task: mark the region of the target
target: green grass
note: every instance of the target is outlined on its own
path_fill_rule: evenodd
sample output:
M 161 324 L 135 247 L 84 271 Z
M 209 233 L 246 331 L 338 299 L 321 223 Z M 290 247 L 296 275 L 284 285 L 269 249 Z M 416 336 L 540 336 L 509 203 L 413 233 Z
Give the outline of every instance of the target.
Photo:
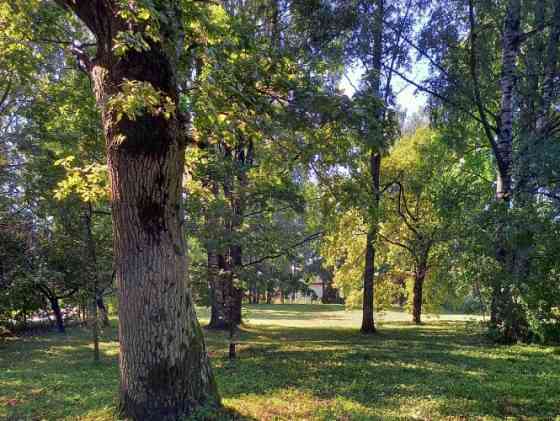
M 237 361 L 231 364 L 226 358 L 226 339 L 222 333 L 206 333 L 216 376 L 225 406 L 243 420 L 359 420 L 392 419 L 560 419 L 560 349 L 551 347 L 517 345 L 510 347 L 492 345 L 485 340 L 476 324 L 453 316 L 434 319 L 418 328 L 394 315 L 386 314 L 378 335 L 364 336 L 349 326 L 360 312 L 346 312 L 339 306 L 276 305 L 272 306 L 250 306 L 247 316 L 249 321 L 242 331 Z M 30 338 L 11 339 L 0 346 L 0 419 L 60 420 L 64 419 L 111 420 L 118 383 L 116 331 L 106 332 L 102 346 L 103 360 L 98 366 L 92 362 L 88 331 L 72 327 L 66 335 L 48 334 Z

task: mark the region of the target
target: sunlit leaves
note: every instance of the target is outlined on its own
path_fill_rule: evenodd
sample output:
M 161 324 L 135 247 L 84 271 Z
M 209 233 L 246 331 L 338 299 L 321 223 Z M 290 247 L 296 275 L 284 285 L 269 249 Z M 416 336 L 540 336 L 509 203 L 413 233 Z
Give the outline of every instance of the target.
M 96 202 L 108 198 L 107 170 L 105 164 L 96 163 L 90 164 L 83 167 L 75 166 L 75 156 L 69 156 L 55 162 L 55 165 L 60 166 L 66 170 L 66 177 L 58 183 L 57 189 L 55 191 L 55 199 L 62 200 L 72 193 L 76 193 L 83 202 Z
M 125 80 L 121 85 L 119 92 L 111 97 L 108 102 L 109 108 L 116 113 L 116 118 L 119 122 L 125 115 L 129 120 L 134 120 L 139 116 L 146 113 L 156 116 L 161 115 L 168 119 L 175 113 L 176 106 L 172 100 L 161 92 L 154 88 L 152 84 L 144 81 L 130 80 Z
M 363 295 L 363 277 L 365 261 L 364 257 L 366 245 L 366 235 L 368 227 L 359 211 L 355 209 L 350 209 L 338 218 L 335 226 L 324 237 L 321 248 L 321 253 L 325 260 L 325 265 L 333 269 L 334 275 L 333 285 L 337 288 L 345 299 L 346 308 L 361 307 Z M 401 286 L 394 282 L 389 273 L 385 264 L 380 264 L 383 260 L 377 259 L 375 283 L 375 305 L 377 312 L 389 307 L 397 298 L 401 290 Z M 379 246 L 378 252 L 382 250 Z

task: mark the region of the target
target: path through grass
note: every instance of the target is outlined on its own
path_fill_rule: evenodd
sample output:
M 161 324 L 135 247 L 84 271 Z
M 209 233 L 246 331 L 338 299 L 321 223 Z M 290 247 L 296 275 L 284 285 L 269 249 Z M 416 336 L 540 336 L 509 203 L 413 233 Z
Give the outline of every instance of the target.
M 388 317 L 377 335 L 363 337 L 351 326 L 354 316 L 335 306 L 276 306 L 251 306 L 248 315 L 250 322 L 242 331 L 238 359 L 233 365 L 226 360 L 226 337 L 220 333 L 206 333 L 210 351 L 224 404 L 244 420 L 348 420 L 403 419 L 500 419 L 507 418 L 560 419 L 560 349 L 551 347 L 525 346 L 502 347 L 488 343 L 473 322 L 444 317 L 419 327 Z M 118 383 L 116 331 L 106 332 L 102 346 L 103 362 L 97 366 L 92 362 L 88 332 L 80 328 L 72 328 L 67 335 L 50 334 L 32 338 L 19 338 L 0 345 L 0 419 L 22 420 L 111 420 Z

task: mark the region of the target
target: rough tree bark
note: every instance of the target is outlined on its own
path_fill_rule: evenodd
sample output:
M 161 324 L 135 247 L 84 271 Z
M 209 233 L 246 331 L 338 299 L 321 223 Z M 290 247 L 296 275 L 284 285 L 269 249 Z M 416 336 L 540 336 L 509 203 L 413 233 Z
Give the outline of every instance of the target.
M 182 182 L 184 167 L 185 140 L 179 115 L 175 113 L 169 117 L 161 113 L 144 112 L 133 117 L 125 115 L 120 118 L 108 100 L 123 94 L 123 84 L 132 81 L 148 84 L 174 103 L 178 104 L 177 53 L 182 50 L 180 1 L 174 0 L 159 1 L 153 5 L 166 22 L 160 26 L 158 41 L 145 37 L 149 48 L 138 51 L 130 47 L 120 57 L 114 54 L 114 37 L 122 31 L 134 30 L 141 32 L 144 27 L 124 21 L 117 0 L 56 0 L 74 12 L 97 37 L 96 58 L 90 63 L 85 56 L 79 58 L 89 70 L 97 102 L 100 108 L 107 145 L 108 166 L 111 185 L 115 265 L 119 303 L 120 370 L 121 377 L 119 411 L 122 417 L 137 420 L 176 420 L 190 414 L 200 406 L 217 403 L 219 399 L 200 327 L 195 314 L 193 301 L 186 283 L 187 266 L 185 241 L 182 232 Z

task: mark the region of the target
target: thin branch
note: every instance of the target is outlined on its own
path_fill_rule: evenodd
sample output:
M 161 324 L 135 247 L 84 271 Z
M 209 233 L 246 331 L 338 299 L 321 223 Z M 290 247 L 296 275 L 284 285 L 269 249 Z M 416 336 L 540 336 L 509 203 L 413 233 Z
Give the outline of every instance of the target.
M 380 233 L 378 233 L 379 237 L 380 237 L 385 241 L 389 243 L 400 247 L 407 250 L 413 257 L 414 255 L 414 253 L 412 249 L 406 245 L 397 241 L 389 239 L 389 238 Z
M 426 93 L 443 101 L 451 105 L 465 113 L 478 122 L 483 124 L 480 118 L 475 114 L 469 110 L 454 101 L 415 81 L 406 76 L 402 73 L 394 69 L 393 68 L 392 72 L 404 81 L 413 86 L 420 91 Z M 385 67 L 389 66 L 383 65 Z
M 394 183 L 399 186 L 398 206 L 397 210 L 399 214 L 411 231 L 418 235 L 417 230 L 412 227 L 409 223 L 406 217 L 402 212 L 401 205 L 401 200 L 405 210 L 408 215 L 413 221 L 417 222 L 418 218 L 413 215 L 410 211 L 408 206 L 404 189 L 403 185 L 399 180 Z
M 277 259 L 275 258 L 281 257 L 287 254 L 291 250 L 309 242 L 317 239 L 321 237 L 324 233 L 324 231 L 320 231 L 306 237 L 300 241 L 289 246 L 275 253 L 272 253 L 261 257 L 249 262 L 242 265 L 242 267 L 252 266 L 253 265 L 258 264 L 266 260 Z
M 456 80 L 451 77 L 445 68 L 444 68 L 436 61 L 423 49 L 404 35 L 401 35 L 403 41 L 419 53 L 421 57 L 426 58 L 433 67 L 434 67 L 444 75 L 445 75 L 447 81 L 457 86 L 462 88 L 463 84 Z M 390 23 L 390 22 L 385 23 L 395 32 L 399 31 Z M 495 118 L 497 117 L 489 111 L 487 109 L 486 112 L 490 114 Z

